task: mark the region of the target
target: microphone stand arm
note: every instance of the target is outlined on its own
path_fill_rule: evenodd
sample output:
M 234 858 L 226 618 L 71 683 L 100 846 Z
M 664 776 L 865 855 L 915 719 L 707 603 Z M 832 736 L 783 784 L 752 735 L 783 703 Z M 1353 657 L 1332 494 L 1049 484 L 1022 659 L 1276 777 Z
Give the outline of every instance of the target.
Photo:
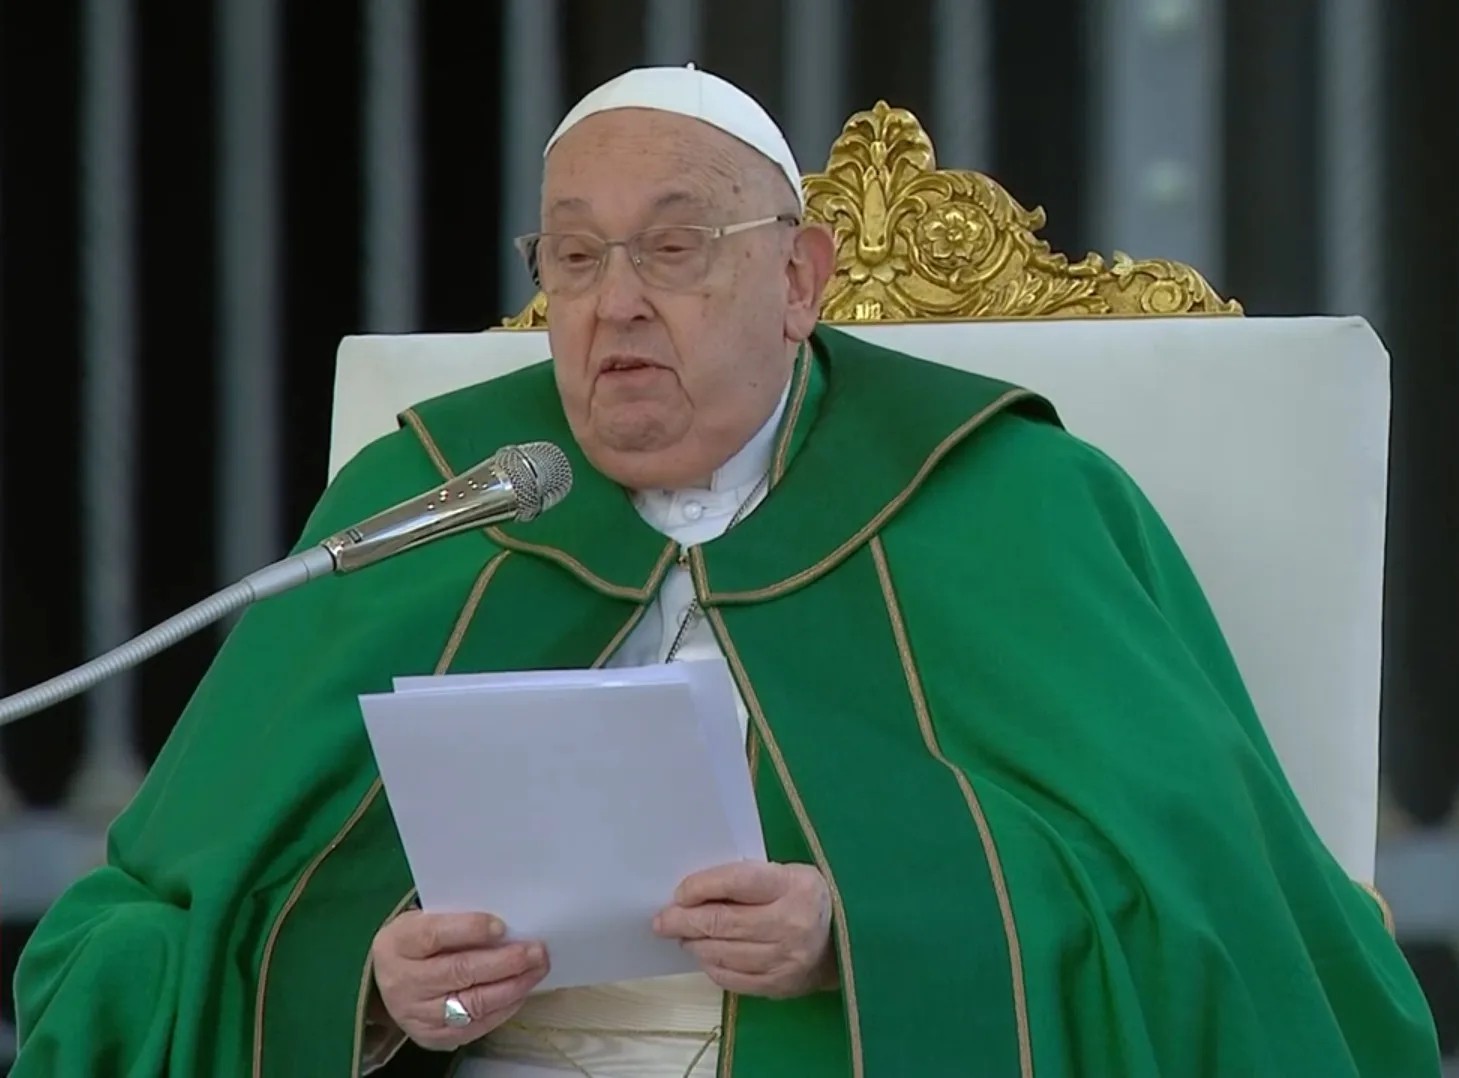
M 325 546 L 316 546 L 265 567 L 149 629 L 133 639 L 61 675 L 0 700 L 0 727 L 85 692 L 113 675 L 133 667 L 165 649 L 263 598 L 268 598 L 336 571 L 335 557 Z
M 536 442 L 503 448 L 482 463 L 424 493 L 400 503 L 323 540 L 320 544 L 264 567 L 119 646 L 67 672 L 22 692 L 0 699 L 0 727 L 77 695 L 111 676 L 135 666 L 181 640 L 255 602 L 334 573 L 348 573 L 429 542 L 507 520 L 530 520 L 565 498 L 573 483 L 570 463 L 559 448 L 547 442 Z

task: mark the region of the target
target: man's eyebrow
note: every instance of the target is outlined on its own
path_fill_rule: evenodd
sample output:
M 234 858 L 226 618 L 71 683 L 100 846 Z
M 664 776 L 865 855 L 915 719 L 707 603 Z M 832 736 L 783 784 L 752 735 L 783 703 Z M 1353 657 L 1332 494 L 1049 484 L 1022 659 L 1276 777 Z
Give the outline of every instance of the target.
M 700 195 L 687 191 L 680 190 L 667 192 L 659 196 L 654 200 L 653 207 L 655 211 L 685 207 L 697 209 L 707 209 L 711 207 L 709 201 Z
M 577 197 L 565 197 L 554 200 L 546 209 L 547 214 L 568 211 L 579 212 L 590 208 L 587 200 Z

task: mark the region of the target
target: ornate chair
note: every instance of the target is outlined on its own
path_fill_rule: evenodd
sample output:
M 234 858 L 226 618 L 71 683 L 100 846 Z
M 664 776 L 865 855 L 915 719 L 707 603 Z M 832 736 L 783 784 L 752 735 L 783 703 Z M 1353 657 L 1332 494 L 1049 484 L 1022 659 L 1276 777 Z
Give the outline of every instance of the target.
M 826 321 L 911 354 L 1016 382 L 1049 395 L 1074 433 L 1106 450 L 1133 475 L 1163 514 L 1203 582 L 1294 787 L 1321 836 L 1356 881 L 1372 884 L 1376 843 L 1380 633 L 1387 467 L 1388 359 L 1375 333 L 1361 319 L 1244 318 L 1239 303 L 1219 297 L 1195 269 L 1168 261 L 1090 256 L 1074 263 L 1038 238 L 1044 213 L 1026 209 L 987 175 L 938 169 L 929 137 L 910 113 L 881 104 L 848 120 L 823 172 L 805 177 L 810 216 L 834 228 L 838 259 L 823 311 Z M 339 348 L 330 475 L 367 442 L 395 428 L 397 414 L 411 403 L 548 358 L 543 296 L 501 327 L 481 333 L 347 338 Z

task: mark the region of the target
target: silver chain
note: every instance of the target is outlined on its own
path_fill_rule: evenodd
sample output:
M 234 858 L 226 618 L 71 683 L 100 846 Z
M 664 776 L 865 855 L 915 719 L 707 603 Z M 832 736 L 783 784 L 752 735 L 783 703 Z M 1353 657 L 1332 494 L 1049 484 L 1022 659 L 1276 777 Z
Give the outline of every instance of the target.
M 666 663 L 673 662 L 684 643 L 690 630 L 695 626 L 703 613 L 697 594 L 691 601 L 678 628 L 664 661 Z M 755 500 L 766 486 L 769 476 L 768 470 L 760 478 L 749 494 L 740 505 L 726 528 L 726 532 L 738 525 L 748 513 Z

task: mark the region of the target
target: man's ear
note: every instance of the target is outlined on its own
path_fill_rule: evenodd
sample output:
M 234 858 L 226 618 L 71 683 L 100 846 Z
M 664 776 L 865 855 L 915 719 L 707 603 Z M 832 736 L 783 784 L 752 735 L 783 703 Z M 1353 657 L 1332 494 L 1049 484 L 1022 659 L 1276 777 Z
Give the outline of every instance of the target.
M 799 342 L 808 338 L 818 322 L 824 293 L 834 268 L 835 243 L 831 230 L 822 224 L 809 224 L 798 227 L 794 237 L 787 265 L 788 301 L 785 332 L 788 339 Z

